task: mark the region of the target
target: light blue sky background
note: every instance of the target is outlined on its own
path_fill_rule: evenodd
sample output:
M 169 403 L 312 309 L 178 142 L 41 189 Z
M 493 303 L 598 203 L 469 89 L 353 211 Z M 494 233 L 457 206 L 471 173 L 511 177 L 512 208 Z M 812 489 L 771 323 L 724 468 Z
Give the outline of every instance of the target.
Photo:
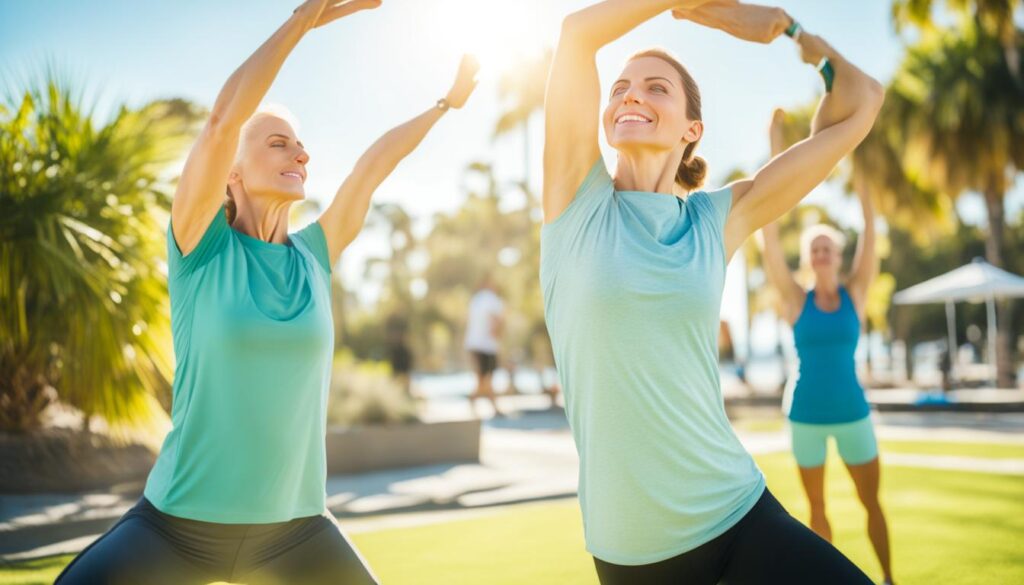
M 448 89 L 462 51 L 480 52 L 485 68 L 480 86 L 466 107 L 445 117 L 422 144 L 379 189 L 376 200 L 401 202 L 427 230 L 431 213 L 455 209 L 465 197 L 462 176 L 466 164 L 475 160 L 491 161 L 502 179 L 517 180 L 524 174 L 521 134 L 493 140 L 493 127 L 501 110 L 495 86 L 498 68 L 517 54 L 534 53 L 554 44 L 562 16 L 591 2 L 579 0 L 385 0 L 382 8 L 358 14 L 310 33 L 290 56 L 266 99 L 287 106 L 300 120 L 299 134 L 312 155 L 307 186 L 308 197 L 327 203 L 361 152 L 384 131 L 427 108 Z M 51 57 L 101 96 L 101 110 L 120 100 L 136 105 L 157 97 L 181 96 L 209 106 L 229 74 L 284 21 L 298 2 L 273 0 L 163 1 L 0 0 L 0 58 L 6 86 Z M 683 59 L 702 88 L 706 132 L 699 153 L 709 161 L 711 183 L 718 183 L 732 168 L 754 169 L 767 158 L 766 128 L 772 108 L 803 105 L 820 93 L 822 83 L 814 70 L 799 61 L 794 45 L 784 37 L 767 46 L 740 42 L 719 32 L 676 21 L 666 14 L 647 23 L 599 53 L 599 68 L 605 90 L 629 53 L 653 45 L 665 46 Z M 822 35 L 853 62 L 885 83 L 901 57 L 901 42 L 891 27 L 888 1 L 794 0 L 779 3 L 811 31 Z M 388 244 L 381 234 L 367 229 L 344 255 L 341 269 L 351 285 L 361 278 L 363 260 L 369 255 L 387 255 Z M 857 205 L 826 184 L 808 199 L 830 205 L 842 223 L 858 224 Z M 536 116 L 531 127 L 531 178 L 539 185 L 542 123 Z M 983 221 L 983 206 L 967 198 L 959 208 L 970 221 Z M 738 304 L 742 290 L 731 284 L 725 300 L 726 312 Z M 1019 209 L 1022 190 L 1017 188 L 1010 210 Z M 372 298 L 374 288 L 363 286 L 363 297 Z M 512 197 L 506 204 L 519 206 L 523 200 Z

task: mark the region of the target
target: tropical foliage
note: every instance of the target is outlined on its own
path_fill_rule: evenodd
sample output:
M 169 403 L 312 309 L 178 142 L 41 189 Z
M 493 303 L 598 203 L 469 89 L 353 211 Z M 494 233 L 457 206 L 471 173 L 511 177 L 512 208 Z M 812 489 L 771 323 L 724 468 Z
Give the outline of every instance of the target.
M 111 422 L 143 422 L 161 411 L 154 397 L 167 401 L 172 365 L 164 265 L 164 233 L 169 205 L 167 167 L 182 156 L 202 112 L 183 100 L 159 100 L 137 108 L 120 106 L 101 124 L 72 82 L 51 72 L 5 98 L 0 107 L 0 430 L 29 431 L 41 425 L 40 414 L 56 399 L 80 409 L 86 416 L 99 415 Z

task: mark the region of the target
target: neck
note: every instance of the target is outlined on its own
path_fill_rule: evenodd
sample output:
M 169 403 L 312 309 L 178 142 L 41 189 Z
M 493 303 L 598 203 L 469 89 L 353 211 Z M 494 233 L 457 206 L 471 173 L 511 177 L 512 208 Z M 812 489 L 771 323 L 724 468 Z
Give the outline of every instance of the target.
M 816 274 L 814 288 L 819 294 L 833 295 L 838 295 L 839 285 L 838 277 L 834 275 L 828 275 L 824 276 Z
M 683 153 L 682 148 L 677 148 L 670 151 L 652 151 L 648 150 L 634 151 L 619 151 L 614 183 L 617 190 L 624 191 L 642 191 L 673 195 L 677 194 L 676 178 Z
M 247 196 L 235 198 L 237 211 L 236 218 L 231 227 L 247 235 L 267 242 L 283 244 L 288 241 L 288 221 L 290 206 L 293 202 L 289 200 Z

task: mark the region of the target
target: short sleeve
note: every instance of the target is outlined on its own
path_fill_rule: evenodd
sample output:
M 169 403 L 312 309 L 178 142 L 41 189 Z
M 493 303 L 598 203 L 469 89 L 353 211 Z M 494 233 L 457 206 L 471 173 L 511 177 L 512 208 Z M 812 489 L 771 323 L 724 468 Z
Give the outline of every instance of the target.
M 614 191 L 614 185 L 603 159 L 599 157 L 590 170 L 577 190 L 573 199 L 563 212 L 551 222 L 544 224 L 542 229 L 546 231 L 563 231 L 566 225 L 580 224 L 586 220 L 601 204 L 609 199 Z
M 558 271 L 564 257 L 583 247 L 582 242 L 591 237 L 595 237 L 595 219 L 602 215 L 602 210 L 607 210 L 614 200 L 614 185 L 602 158 L 598 158 L 578 189 L 573 200 L 561 214 L 551 222 L 543 225 L 541 229 L 541 279 L 546 282 Z
M 292 235 L 290 237 L 301 241 L 312 254 L 328 274 L 329 276 L 332 271 L 328 248 L 325 235 L 319 221 L 315 221 Z
M 167 237 L 167 247 L 169 276 L 173 278 L 185 278 L 207 263 L 226 247 L 230 234 L 230 227 L 227 222 L 223 205 L 214 216 L 197 245 L 191 252 L 183 256 L 177 243 L 173 231 L 173 222 L 168 222 Z
M 710 201 L 715 217 L 717 227 L 720 232 L 724 232 L 725 224 L 732 205 L 732 190 L 731 186 L 726 186 L 716 190 L 705 192 Z

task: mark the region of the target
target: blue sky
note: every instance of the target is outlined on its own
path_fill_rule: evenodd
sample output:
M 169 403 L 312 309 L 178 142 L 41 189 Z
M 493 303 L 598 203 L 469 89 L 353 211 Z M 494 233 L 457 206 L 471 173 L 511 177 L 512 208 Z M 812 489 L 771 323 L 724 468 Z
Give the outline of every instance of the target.
M 385 0 L 381 9 L 357 14 L 310 33 L 290 56 L 266 99 L 287 106 L 300 121 L 299 133 L 312 155 L 307 186 L 308 197 L 327 203 L 361 152 L 384 131 L 424 110 L 447 91 L 462 52 L 480 52 L 486 69 L 479 88 L 463 110 L 450 113 L 378 191 L 376 200 L 401 202 L 427 226 L 430 214 L 456 208 L 466 196 L 461 187 L 463 168 L 473 160 L 491 161 L 502 179 L 518 180 L 523 174 L 521 134 L 494 140 L 491 134 L 501 108 L 495 88 L 496 70 L 519 54 L 535 53 L 554 43 L 562 16 L 591 2 L 576 0 Z M 298 1 L 250 0 L 147 2 L 120 0 L 73 1 L 69 0 L 0 1 L 0 53 L 6 80 L 53 58 L 102 97 L 101 105 L 122 101 L 137 105 L 158 97 L 181 96 L 209 106 L 229 74 L 286 19 Z M 767 46 L 740 42 L 722 33 L 674 20 L 666 13 L 599 52 L 599 69 L 605 89 L 630 53 L 654 45 L 664 46 L 682 58 L 702 88 L 706 131 L 699 152 L 709 161 L 711 182 L 716 183 L 733 168 L 754 169 L 768 157 L 766 129 L 773 107 L 803 105 L 820 93 L 822 84 L 814 69 L 800 62 L 794 45 L 784 37 Z M 822 35 L 846 57 L 885 83 L 901 58 L 901 45 L 890 24 L 888 0 L 853 2 L 799 0 L 779 3 L 810 31 Z M 365 256 L 387 253 L 387 241 L 369 229 L 346 252 L 341 265 L 349 283 L 361 275 Z M 826 185 L 810 196 L 856 225 L 859 209 Z M 541 119 L 536 116 L 531 125 L 531 175 L 537 184 L 540 173 Z M 980 208 L 966 200 L 960 210 L 970 216 Z

